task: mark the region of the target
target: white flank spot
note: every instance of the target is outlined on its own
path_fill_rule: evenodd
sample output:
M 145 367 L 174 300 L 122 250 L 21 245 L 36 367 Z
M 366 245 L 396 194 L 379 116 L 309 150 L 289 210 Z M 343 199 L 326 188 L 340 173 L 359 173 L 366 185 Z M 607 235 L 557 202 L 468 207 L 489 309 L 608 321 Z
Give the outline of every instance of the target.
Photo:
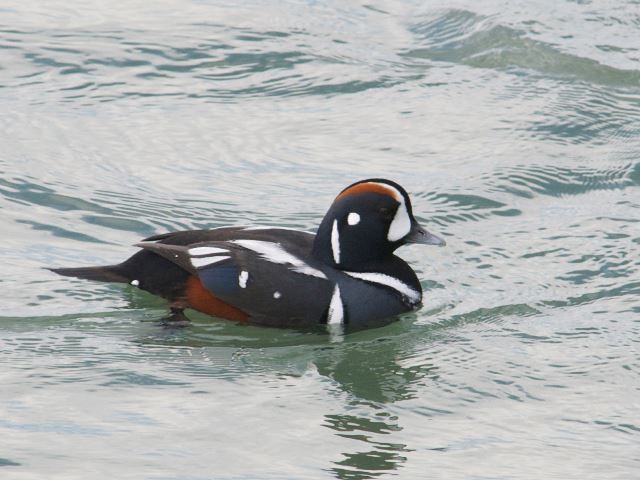
M 222 253 L 228 253 L 228 250 L 220 248 L 214 247 L 196 247 L 188 250 L 189 254 L 193 256 L 203 256 L 214 255 Z
M 277 299 L 281 298 L 281 293 L 279 291 L 275 291 L 273 294 L 273 296 L 276 300 Z
M 341 298 L 339 286 L 336 284 L 330 303 L 328 311 L 328 316 L 327 325 L 338 325 L 343 323 L 344 319 L 344 313 L 343 304 Z
M 285 251 L 279 243 L 256 240 L 233 240 L 232 242 L 242 247 L 255 252 L 261 255 L 261 257 L 273 263 L 282 264 L 287 264 L 293 266 L 292 270 L 296 272 L 325 279 L 327 278 L 323 272 L 312 267 L 293 255 Z
M 333 223 L 331 237 L 331 243 L 334 262 L 338 265 L 340 262 L 340 245 L 338 227 L 337 222 L 337 218 Z
M 366 281 L 387 286 L 397 291 L 407 298 L 412 304 L 416 304 L 421 300 L 422 296 L 421 292 L 417 291 L 398 279 L 385 274 L 365 272 L 364 273 L 358 272 L 351 272 L 345 271 L 346 274 L 352 277 Z
M 411 221 L 403 197 L 401 197 L 400 204 L 390 225 L 387 237 L 389 241 L 394 242 L 399 240 L 408 234 L 409 234 L 411 227 Z
M 360 221 L 360 216 L 358 213 L 354 212 L 350 212 L 347 218 L 347 220 L 348 224 L 352 226 L 357 225 Z
M 137 287 L 140 283 L 139 280 L 135 279 L 131 281 L 130 284 Z
M 241 272 L 238 278 L 238 282 L 240 287 L 244 289 L 247 285 L 247 282 L 249 277 L 249 273 L 246 271 L 241 271 Z
M 196 268 L 201 268 L 221 261 L 231 258 L 228 256 L 218 256 L 214 257 L 192 258 L 190 263 Z

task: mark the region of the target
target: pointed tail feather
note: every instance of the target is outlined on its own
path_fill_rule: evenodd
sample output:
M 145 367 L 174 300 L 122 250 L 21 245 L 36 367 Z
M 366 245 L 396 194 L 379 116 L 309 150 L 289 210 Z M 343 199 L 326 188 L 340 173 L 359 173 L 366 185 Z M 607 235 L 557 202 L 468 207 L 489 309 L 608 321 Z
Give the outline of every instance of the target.
M 110 266 L 87 267 L 71 268 L 47 268 L 51 271 L 60 275 L 90 280 L 105 282 L 124 282 L 128 283 L 130 280 L 120 272 L 119 265 L 112 265 Z

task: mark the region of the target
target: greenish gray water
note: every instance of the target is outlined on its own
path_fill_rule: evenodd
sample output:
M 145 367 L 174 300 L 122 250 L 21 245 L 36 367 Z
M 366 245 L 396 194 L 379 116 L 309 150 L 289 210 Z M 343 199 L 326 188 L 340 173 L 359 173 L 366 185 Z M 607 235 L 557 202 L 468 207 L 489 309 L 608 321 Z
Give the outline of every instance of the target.
M 147 2 L 9 1 L 0 6 L 0 219 L 2 230 L 0 292 L 0 477 L 4 479 L 265 479 L 269 478 L 629 479 L 638 477 L 640 424 L 640 5 L 636 2 L 455 2 L 304 2 Z M 417 269 L 425 290 L 424 309 L 385 327 L 348 335 L 336 344 L 327 335 L 243 326 L 197 314 L 191 328 L 166 331 L 154 322 L 166 313 L 163 301 L 127 287 L 59 278 L 41 267 L 114 263 L 128 256 L 141 237 L 170 230 L 253 223 L 315 229 L 334 195 L 351 181 L 371 176 L 392 177 L 411 193 L 417 218 L 448 240 L 447 249 L 407 247 L 400 253 Z

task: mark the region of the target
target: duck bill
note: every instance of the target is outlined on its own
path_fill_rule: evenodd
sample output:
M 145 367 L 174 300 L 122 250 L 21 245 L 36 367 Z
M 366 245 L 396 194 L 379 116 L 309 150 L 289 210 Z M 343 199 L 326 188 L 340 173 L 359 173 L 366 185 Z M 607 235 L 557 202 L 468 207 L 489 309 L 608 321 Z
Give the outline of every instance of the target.
M 440 246 L 441 247 L 446 245 L 446 241 L 443 239 L 429 232 L 417 223 L 413 223 L 412 227 L 408 235 L 404 239 L 405 243 L 420 244 Z

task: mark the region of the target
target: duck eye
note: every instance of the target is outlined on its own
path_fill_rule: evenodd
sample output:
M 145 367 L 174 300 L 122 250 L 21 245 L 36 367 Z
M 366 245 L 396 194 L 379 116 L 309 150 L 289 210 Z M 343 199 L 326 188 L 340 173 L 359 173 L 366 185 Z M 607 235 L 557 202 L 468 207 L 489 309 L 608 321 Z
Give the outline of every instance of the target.
M 394 214 L 391 209 L 390 209 L 386 207 L 382 207 L 379 211 L 383 219 L 388 220 L 392 220 L 394 215 Z

